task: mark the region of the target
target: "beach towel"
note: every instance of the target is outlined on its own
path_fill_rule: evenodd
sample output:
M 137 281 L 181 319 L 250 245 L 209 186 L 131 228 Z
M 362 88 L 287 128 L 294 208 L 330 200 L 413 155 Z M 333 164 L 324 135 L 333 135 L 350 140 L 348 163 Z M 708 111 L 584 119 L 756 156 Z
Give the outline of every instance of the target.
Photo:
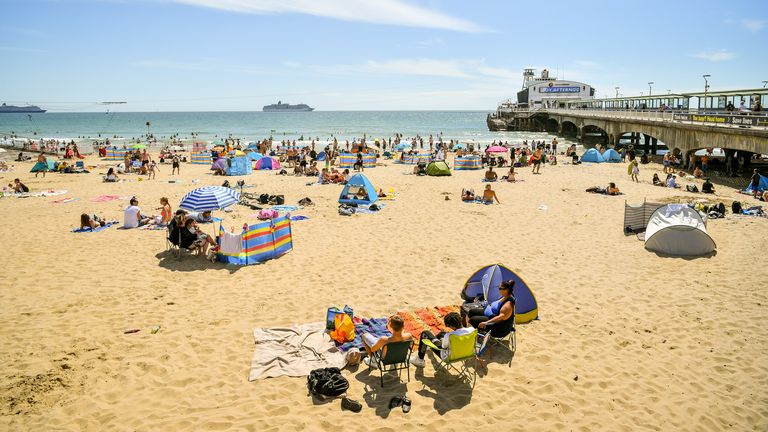
M 373 214 L 377 213 L 386 206 L 384 205 L 386 204 L 379 203 L 374 204 L 378 207 L 378 210 L 372 210 L 363 206 L 358 206 L 360 207 L 355 208 L 355 213 L 362 214 Z
M 91 201 L 96 202 L 107 202 L 117 200 L 123 200 L 128 199 L 131 197 L 126 197 L 114 195 L 101 195 L 97 197 L 96 197 Z
M 55 200 L 50 203 L 55 204 L 60 204 L 72 202 L 80 200 L 80 198 L 75 198 L 67 197 L 61 199 Z
M 256 328 L 253 332 L 256 346 L 249 374 L 249 381 L 266 378 L 285 376 L 308 376 L 311 370 L 327 367 L 336 367 L 340 368 L 344 366 L 344 357 L 326 332 L 324 322 L 318 322 L 288 327 L 266 328 Z
M 352 348 L 357 348 L 362 351 L 363 349 L 362 334 L 369 333 L 378 338 L 384 336 L 388 337 L 392 335 L 386 327 L 388 321 L 387 317 L 379 318 L 362 319 L 356 316 L 352 319 L 355 324 L 355 340 L 341 344 L 334 342 L 341 352 L 345 352 Z
M 93 229 L 89 227 L 85 228 L 83 227 L 77 228 L 72 230 L 73 233 L 81 233 L 94 232 L 98 232 L 106 229 L 114 225 L 115 225 L 119 224 L 116 222 L 112 223 L 108 223 L 104 226 L 98 227 L 94 229 Z
M 220 241 L 220 253 L 234 255 L 239 255 L 242 251 L 242 234 L 235 234 L 227 232 L 222 230 L 219 241 Z
M 444 327 L 443 320 L 446 315 L 451 312 L 459 312 L 459 306 L 447 305 L 449 306 L 430 307 L 419 309 L 414 311 L 398 312 L 397 315 L 404 319 L 404 329 L 412 334 L 415 340 L 418 340 L 422 332 L 428 330 L 434 334 L 439 333 Z
M 10 194 L 7 196 L 14 196 L 18 198 L 39 197 L 46 197 L 62 195 L 67 193 L 67 190 L 47 190 L 49 191 L 35 192 L 31 193 L 27 192 L 27 193 Z
M 275 205 L 269 208 L 273 210 L 280 212 L 290 212 L 298 210 L 302 208 L 300 206 L 292 205 Z
M 290 219 L 291 221 L 295 221 L 311 219 L 309 217 L 300 215 L 295 215 L 297 216 L 291 216 Z

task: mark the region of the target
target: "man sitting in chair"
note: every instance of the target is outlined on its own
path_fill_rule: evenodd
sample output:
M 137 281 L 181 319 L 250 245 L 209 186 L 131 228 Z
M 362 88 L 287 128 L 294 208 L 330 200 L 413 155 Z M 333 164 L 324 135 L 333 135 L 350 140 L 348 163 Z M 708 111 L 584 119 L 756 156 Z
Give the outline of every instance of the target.
M 363 362 L 370 367 L 370 355 L 375 352 L 381 350 L 389 343 L 405 341 L 413 339 L 412 335 L 407 332 L 403 332 L 404 322 L 402 318 L 396 315 L 393 315 L 388 318 L 387 328 L 393 335 L 389 337 L 384 336 L 378 338 L 369 333 L 364 333 L 362 339 L 363 345 L 368 355 Z
M 446 329 L 440 332 L 435 336 L 429 331 L 422 332 L 420 337 L 417 356 L 411 357 L 411 364 L 419 368 L 424 367 L 425 363 L 424 358 L 428 347 L 424 342 L 425 339 L 430 341 L 436 346 L 442 348 L 438 350 L 433 349 L 433 351 L 439 354 L 442 359 L 450 358 L 450 335 L 460 336 L 470 334 L 475 330 L 471 327 L 462 327 L 462 322 L 460 314 L 456 312 L 450 312 L 444 318 L 444 322 Z

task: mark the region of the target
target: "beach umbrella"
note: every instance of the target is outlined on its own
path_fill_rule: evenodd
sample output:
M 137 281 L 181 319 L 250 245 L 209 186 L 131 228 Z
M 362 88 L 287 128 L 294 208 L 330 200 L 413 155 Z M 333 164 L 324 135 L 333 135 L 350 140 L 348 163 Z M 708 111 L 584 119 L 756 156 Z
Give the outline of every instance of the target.
M 505 147 L 501 146 L 492 146 L 485 151 L 488 153 L 505 153 L 509 150 Z
M 147 148 L 147 145 L 142 143 L 137 143 L 139 144 L 134 144 L 130 146 L 130 148 L 135 149 L 143 149 Z
M 402 151 L 408 149 L 412 147 L 411 144 L 407 143 L 401 143 L 397 145 L 396 148 L 398 151 Z
M 467 144 L 465 143 L 457 143 L 453 145 L 453 149 L 456 150 L 461 149 L 465 149 L 467 148 Z
M 180 202 L 179 207 L 186 210 L 200 212 L 218 210 L 230 206 L 239 202 L 240 198 L 240 193 L 236 190 L 220 186 L 207 186 L 195 189 L 185 195 Z

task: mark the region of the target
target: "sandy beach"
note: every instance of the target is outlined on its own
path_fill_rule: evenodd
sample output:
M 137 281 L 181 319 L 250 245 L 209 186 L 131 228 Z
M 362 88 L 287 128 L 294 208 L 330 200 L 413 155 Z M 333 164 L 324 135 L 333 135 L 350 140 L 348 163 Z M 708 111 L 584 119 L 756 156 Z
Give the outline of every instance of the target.
M 98 233 L 72 234 L 83 212 L 121 220 L 127 199 L 94 203 L 98 195 L 137 196 L 143 212 L 151 214 L 165 195 L 175 211 L 181 197 L 196 186 L 219 185 L 225 178 L 210 176 L 207 166 L 183 164 L 180 176 L 170 176 L 170 165 L 161 165 L 157 179 L 138 181 L 137 175 L 126 175 L 127 183 L 102 183 L 107 163 L 90 155 L 85 165 L 100 165 L 88 175 L 47 174 L 44 179 L 28 172 L 33 162 L 16 163 L 14 172 L 0 174 L 4 186 L 18 177 L 34 191 L 67 189 L 59 197 L 0 198 L 3 270 L 0 294 L 0 430 L 137 430 L 369 430 L 374 431 L 500 429 L 591 431 L 763 431 L 768 429 L 768 331 L 763 321 L 768 314 L 766 251 L 768 247 L 768 219 L 733 215 L 709 221 L 707 229 L 717 244 L 716 255 L 693 259 L 663 257 L 644 249 L 642 242 L 622 232 L 624 203 L 690 201 L 704 196 L 652 186 L 650 179 L 661 165 L 640 165 L 640 183 L 630 183 L 625 164 L 544 166 L 541 176 L 520 169 L 521 182 L 493 185 L 502 204 L 489 206 L 461 203 L 461 188 L 483 189 L 482 171 L 454 171 L 452 177 L 419 177 L 408 174 L 412 168 L 387 161 L 365 173 L 376 188 L 394 188 L 398 195 L 378 214 L 340 216 L 337 211 L 340 185 L 308 186 L 309 179 L 258 171 L 244 178 L 254 193 L 285 194 L 287 205 L 309 196 L 317 205 L 296 212 L 310 219 L 293 222 L 293 252 L 258 266 L 235 267 L 187 255 L 180 260 L 166 251 L 165 231 L 107 230 Z M 540 319 L 518 327 L 518 349 L 511 366 L 491 359 L 473 389 L 461 383 L 436 379 L 433 365 L 411 371 L 411 382 L 378 384 L 379 376 L 363 366 L 343 372 L 350 382 L 349 396 L 364 403 L 360 414 L 340 410 L 339 402 L 316 403 L 307 395 L 306 378 L 247 379 L 254 348 L 252 329 L 322 321 L 329 306 L 350 304 L 359 316 L 378 317 L 423 307 L 460 304 L 459 292 L 467 278 L 480 267 L 496 262 L 507 265 L 527 281 L 538 299 Z M 227 229 L 257 222 L 253 210 L 236 205 L 232 213 L 217 212 Z M 756 200 L 720 185 L 715 195 L 728 206 L 735 199 L 755 206 Z M 625 195 L 614 197 L 584 193 L 584 189 L 614 181 Z M 406 392 L 414 405 L 410 413 L 386 407 L 391 397 Z M 123 334 L 126 328 L 139 328 L 139 333 Z M 54 204 L 65 196 L 77 200 Z

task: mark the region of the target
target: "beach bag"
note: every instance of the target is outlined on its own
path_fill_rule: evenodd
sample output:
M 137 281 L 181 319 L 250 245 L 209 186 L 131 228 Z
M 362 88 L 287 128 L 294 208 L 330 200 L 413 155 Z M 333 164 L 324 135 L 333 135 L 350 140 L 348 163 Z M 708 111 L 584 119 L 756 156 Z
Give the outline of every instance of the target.
M 726 211 L 725 205 L 721 202 L 716 206 L 716 211 L 724 215 L 725 215 Z
M 740 202 L 738 201 L 734 201 L 732 204 L 732 213 L 737 214 L 741 214 L 742 212 L 742 206 Z
M 698 187 L 695 185 L 686 185 L 686 191 L 690 192 L 694 192 L 695 193 L 699 192 Z
M 268 209 L 263 209 L 261 210 L 260 210 L 257 216 L 258 219 L 263 220 L 271 219 L 275 218 L 279 216 L 279 214 L 276 210 Z
M 226 180 L 222 183 L 222 187 L 230 188 L 230 184 L 228 180 Z
M 301 206 L 309 206 L 314 205 L 313 201 L 308 197 L 306 197 L 298 201 L 298 204 Z
M 347 314 L 351 319 L 353 316 L 353 309 L 349 306 L 345 304 L 343 310 L 336 307 L 332 307 L 328 308 L 326 318 L 326 330 L 335 330 L 335 319 L 336 315 L 343 314 Z
M 260 204 L 268 204 L 269 200 L 269 195 L 267 194 L 261 194 L 258 200 Z
M 307 384 L 310 394 L 317 396 L 336 397 L 343 395 L 349 389 L 349 382 L 343 376 L 339 368 L 330 367 L 312 370 L 309 374 Z
M 273 195 L 269 197 L 269 204 L 276 205 L 283 205 L 285 202 L 284 195 Z
M 345 313 L 335 315 L 334 320 L 334 329 L 330 333 L 331 338 L 338 343 L 352 342 L 355 337 L 355 329 L 351 317 Z

